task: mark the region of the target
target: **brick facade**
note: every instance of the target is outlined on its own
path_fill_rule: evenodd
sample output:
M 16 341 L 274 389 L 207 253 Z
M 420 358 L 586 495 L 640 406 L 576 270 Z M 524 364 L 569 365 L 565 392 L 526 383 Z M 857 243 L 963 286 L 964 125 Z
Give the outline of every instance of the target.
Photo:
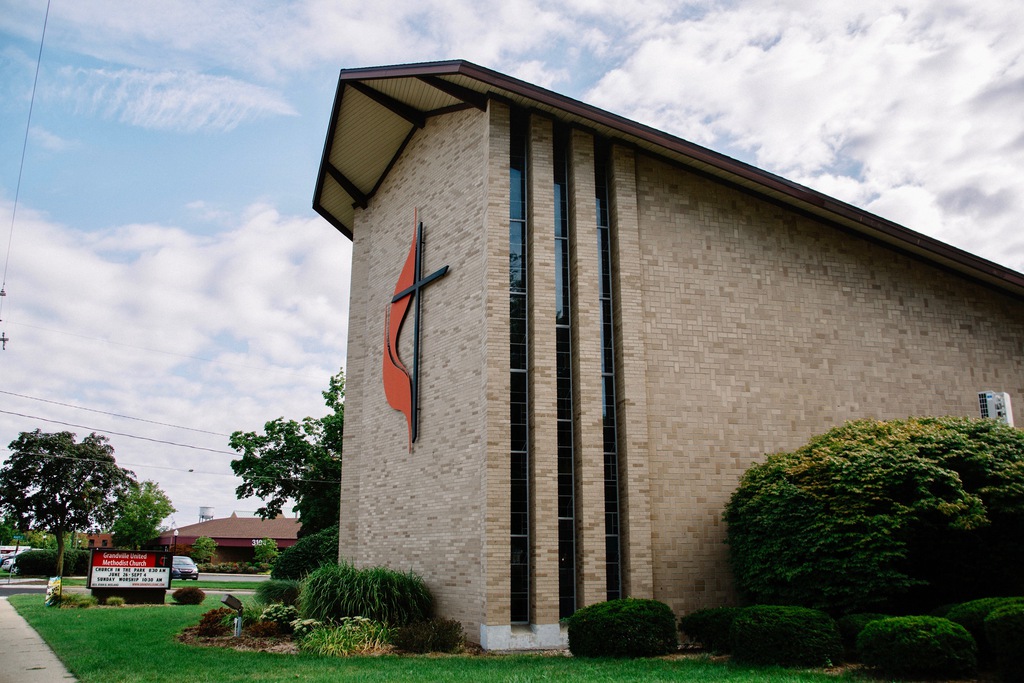
M 814 435 L 851 419 L 936 415 L 976 415 L 978 390 L 1008 391 L 1015 398 L 1017 424 L 1024 422 L 1024 299 L 765 198 L 670 162 L 656 153 L 612 140 L 608 152 L 623 594 L 664 600 L 679 614 L 733 601 L 721 511 L 743 472 L 767 453 L 797 448 Z M 471 638 L 496 649 L 559 645 L 556 415 L 555 264 L 552 179 L 555 118 L 529 111 L 528 218 L 530 453 L 530 624 L 510 625 L 509 322 L 509 158 L 511 102 L 489 99 L 485 110 L 466 108 L 432 116 L 410 137 L 365 208 L 355 209 L 344 469 L 342 479 L 340 555 L 360 566 L 384 565 L 421 574 L 436 597 L 438 613 L 461 620 Z M 605 527 L 598 257 L 594 206 L 595 130 L 578 125 L 568 130 L 576 503 L 577 605 L 605 600 Z M 449 274 L 422 294 L 419 439 L 410 450 L 405 418 L 387 404 L 382 387 L 384 316 L 412 239 L 414 208 L 425 225 L 424 271 L 450 265 Z M 411 312 L 398 351 L 408 364 L 411 353 Z

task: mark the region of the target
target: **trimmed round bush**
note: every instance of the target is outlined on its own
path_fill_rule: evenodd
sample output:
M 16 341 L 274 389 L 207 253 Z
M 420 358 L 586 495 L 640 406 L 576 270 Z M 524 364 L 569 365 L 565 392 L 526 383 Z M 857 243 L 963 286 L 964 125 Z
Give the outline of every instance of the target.
M 338 564 L 338 526 L 336 525 L 301 538 L 292 546 L 282 551 L 279 555 L 271 572 L 271 579 L 283 579 L 300 580 L 321 566 L 329 564 Z
M 677 647 L 676 621 L 671 609 L 665 604 L 656 600 L 625 598 L 591 605 L 578 610 L 567 619 L 569 648 L 574 657 L 657 657 L 675 651 Z
M 698 642 L 705 648 L 715 654 L 728 654 L 731 650 L 729 635 L 731 627 L 733 621 L 743 608 L 735 607 L 717 607 L 699 610 L 684 616 L 680 619 L 679 628 L 688 639 Z
M 335 623 L 345 618 L 362 617 L 394 626 L 401 626 L 431 618 L 433 602 L 432 596 L 420 577 L 412 573 L 403 573 L 382 567 L 357 569 L 347 563 L 322 566 L 314 571 L 303 581 L 300 593 L 299 610 L 303 618 Z
M 993 610 L 984 620 L 984 629 L 989 646 L 995 657 L 1001 680 L 1011 683 L 1024 683 L 1024 604 L 1008 604 Z
M 205 592 L 197 587 L 193 586 L 189 587 L 183 587 L 176 590 L 172 593 L 172 597 L 176 603 L 184 605 L 195 605 L 202 604 L 206 597 Z
M 974 600 L 953 606 L 945 617 L 963 626 L 974 638 L 978 647 L 978 656 L 981 661 L 987 661 L 991 658 L 992 652 L 986 634 L 984 623 L 989 614 L 1000 607 L 1017 604 L 1024 604 L 1024 597 L 994 597 Z
M 954 678 L 969 675 L 975 671 L 977 664 L 977 649 L 974 639 L 964 627 L 945 618 L 928 616 L 890 617 L 870 622 L 863 629 L 857 639 L 857 648 L 863 663 L 887 677 L 932 678 Z
M 730 631 L 733 658 L 738 662 L 760 665 L 774 665 L 786 667 L 809 667 L 826 666 L 842 661 L 843 649 L 840 634 L 836 622 L 824 612 L 808 608 L 789 606 L 764 606 L 745 607 L 734 619 Z
M 879 613 L 856 613 L 843 616 L 837 622 L 847 657 L 851 658 L 856 656 L 856 640 L 862 630 L 868 623 L 893 616 Z
M 748 468 L 725 509 L 730 560 L 738 589 L 749 604 L 797 604 L 838 614 L 867 611 L 905 613 L 923 612 L 930 606 L 997 594 L 1024 593 L 1024 577 L 1018 568 L 1024 564 L 1024 516 L 1019 493 L 1024 484 L 1024 431 L 990 420 L 943 417 L 852 421 L 813 438 L 796 452 L 769 454 L 764 463 Z

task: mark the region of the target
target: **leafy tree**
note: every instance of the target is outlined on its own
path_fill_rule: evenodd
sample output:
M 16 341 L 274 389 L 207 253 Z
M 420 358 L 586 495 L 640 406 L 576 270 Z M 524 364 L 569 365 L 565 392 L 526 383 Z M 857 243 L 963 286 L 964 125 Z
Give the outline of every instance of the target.
M 117 500 L 135 479 L 133 473 L 117 466 L 107 437 L 92 433 L 77 444 L 71 432 L 43 433 L 38 429 L 32 432 L 23 432 L 9 446 L 11 454 L 0 470 L 0 507 L 17 518 L 22 526 L 47 529 L 56 536 L 58 556 L 56 569 L 59 574 L 63 572 L 64 549 L 68 533 L 93 527 L 105 527 L 113 522 Z
M 991 595 L 1022 593 L 1019 566 L 1024 559 L 1024 478 L 1024 433 L 993 421 L 953 417 L 851 422 L 814 438 L 798 451 L 772 455 L 746 472 L 725 511 L 732 567 L 738 586 L 749 600 L 762 603 L 803 605 L 835 612 L 926 609 L 938 604 Z
M 215 540 L 206 536 L 199 536 L 192 545 L 191 557 L 196 561 L 200 563 L 209 563 L 212 559 L 218 546 Z
M 236 488 L 236 496 L 240 499 L 253 496 L 263 499 L 264 505 L 256 513 L 266 520 L 281 514 L 284 504 L 290 499 L 294 500 L 302 523 L 301 536 L 314 533 L 338 523 L 340 500 L 340 485 L 344 407 L 344 374 L 340 371 L 330 381 L 328 389 L 322 393 L 330 413 L 322 418 L 306 417 L 300 422 L 278 418 L 265 424 L 263 433 L 235 431 L 230 438 L 229 445 L 243 456 L 231 462 L 232 470 L 245 482 Z
M 277 542 L 272 538 L 267 537 L 260 540 L 254 549 L 254 561 L 258 563 L 266 563 L 270 564 L 275 561 L 279 554 Z
M 110 530 L 116 547 L 137 549 L 153 540 L 160 532 L 159 524 L 164 519 L 176 511 L 169 498 L 156 482 L 147 480 L 141 483 L 133 482 L 117 502 L 117 518 Z

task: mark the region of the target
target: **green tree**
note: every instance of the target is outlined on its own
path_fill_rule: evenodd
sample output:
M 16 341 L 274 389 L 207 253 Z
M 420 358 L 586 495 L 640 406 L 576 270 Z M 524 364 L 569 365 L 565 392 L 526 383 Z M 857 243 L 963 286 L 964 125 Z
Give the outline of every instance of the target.
M 277 542 L 272 538 L 267 537 L 260 540 L 254 548 L 254 561 L 258 563 L 266 563 L 271 564 L 277 559 L 279 552 Z
M 339 516 L 344 414 L 344 374 L 340 371 L 330 381 L 328 389 L 322 393 L 330 413 L 320 418 L 306 417 L 300 422 L 278 418 L 264 424 L 264 433 L 235 431 L 230 438 L 229 445 L 243 456 L 231 462 L 232 470 L 245 482 L 236 488 L 236 496 L 240 499 L 252 496 L 261 498 L 265 504 L 256 511 L 261 518 L 270 519 L 280 515 L 287 500 L 294 500 L 302 523 L 301 537 L 337 524 Z
M 731 563 L 738 587 L 749 601 L 768 604 L 795 604 L 837 612 L 929 609 L 935 605 L 991 595 L 1020 595 L 1024 588 L 1019 569 L 1024 556 L 1024 432 L 993 421 L 953 417 L 851 422 L 814 438 L 796 452 L 775 454 L 746 472 L 725 510 Z
M 159 526 L 161 521 L 176 511 L 169 498 L 156 482 L 148 480 L 140 483 L 132 482 L 119 499 L 117 505 L 117 517 L 111 529 L 114 543 L 117 547 L 137 549 L 153 540 L 161 531 Z
M 206 536 L 199 536 L 192 545 L 191 557 L 198 563 L 209 563 L 212 559 L 218 546 L 215 540 Z
M 0 470 L 0 507 L 15 517 L 24 528 L 45 528 L 57 538 L 57 573 L 63 573 L 65 539 L 69 533 L 96 527 L 106 527 L 113 522 L 118 497 L 134 482 L 134 474 L 116 465 L 113 448 L 106 437 L 92 433 L 77 444 L 71 432 L 43 433 L 38 429 L 32 432 L 23 432 L 9 446 L 11 454 Z

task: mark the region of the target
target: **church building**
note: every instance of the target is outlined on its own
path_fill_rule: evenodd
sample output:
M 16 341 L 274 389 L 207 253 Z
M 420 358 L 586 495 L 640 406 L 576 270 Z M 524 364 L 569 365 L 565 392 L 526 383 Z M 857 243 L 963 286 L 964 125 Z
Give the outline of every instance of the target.
M 796 449 L 812 436 L 852 419 L 939 415 L 979 416 L 979 391 L 1008 392 L 1018 426 L 1024 422 L 1024 275 L 747 164 L 603 110 L 463 60 L 342 70 L 315 187 L 314 208 L 353 244 L 344 461 L 341 487 L 340 556 L 358 566 L 383 565 L 423 576 L 442 616 L 462 621 L 469 637 L 489 649 L 556 647 L 566 642 L 560 621 L 582 606 L 620 597 L 656 598 L 679 614 L 734 602 L 722 512 L 742 473 L 769 453 Z

